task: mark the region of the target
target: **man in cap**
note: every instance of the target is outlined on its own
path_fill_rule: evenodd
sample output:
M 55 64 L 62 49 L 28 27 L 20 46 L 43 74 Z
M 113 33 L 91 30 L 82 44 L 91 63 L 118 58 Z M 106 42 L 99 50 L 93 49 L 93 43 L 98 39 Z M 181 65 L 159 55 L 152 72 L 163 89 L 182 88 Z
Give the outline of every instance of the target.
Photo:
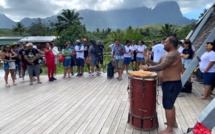
M 75 45 L 74 53 L 76 54 L 76 65 L 78 68 L 78 72 L 77 76 L 82 76 L 84 71 L 84 47 L 80 42 L 80 40 L 76 40 Z
M 30 85 L 33 85 L 33 80 L 34 72 L 37 78 L 38 84 L 42 84 L 42 82 L 40 82 L 40 67 L 38 61 L 39 52 L 34 48 L 33 49 L 33 45 L 32 43 L 28 43 L 26 46 L 29 48 L 25 51 L 25 57 L 24 55 L 26 62 L 27 60 L 27 68 L 30 80 Z

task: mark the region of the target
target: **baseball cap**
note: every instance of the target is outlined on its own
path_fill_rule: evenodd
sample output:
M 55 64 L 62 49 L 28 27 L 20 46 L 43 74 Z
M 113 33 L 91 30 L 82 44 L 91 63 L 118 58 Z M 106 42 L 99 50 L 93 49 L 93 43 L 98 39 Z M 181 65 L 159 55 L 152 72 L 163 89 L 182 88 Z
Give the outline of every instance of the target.
M 76 40 L 76 43 L 80 43 L 80 40 Z
M 33 44 L 31 43 L 27 43 L 26 46 L 33 46 Z

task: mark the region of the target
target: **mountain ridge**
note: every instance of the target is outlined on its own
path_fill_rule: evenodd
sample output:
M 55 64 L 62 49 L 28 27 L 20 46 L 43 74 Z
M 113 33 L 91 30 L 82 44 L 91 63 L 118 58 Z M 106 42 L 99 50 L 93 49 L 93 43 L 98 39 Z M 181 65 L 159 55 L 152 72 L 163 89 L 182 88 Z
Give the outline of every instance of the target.
M 87 29 L 91 31 L 93 31 L 97 29 L 97 28 L 102 29 L 110 28 L 114 30 L 119 28 L 120 29 L 125 29 L 129 26 L 136 27 L 138 27 L 151 24 L 165 24 L 167 23 L 177 25 L 184 25 L 192 23 L 197 20 L 191 20 L 183 16 L 180 10 L 180 8 L 177 2 L 172 1 L 168 1 L 166 2 L 162 2 L 157 4 L 153 9 L 145 7 L 145 6 L 129 9 L 120 9 L 105 11 L 97 11 L 88 9 L 77 11 L 78 13 L 79 11 L 80 17 L 84 18 L 85 19 L 81 20 L 82 24 L 85 24 Z M 29 27 L 30 26 L 32 22 L 34 22 L 39 18 L 30 18 L 26 17 L 21 20 L 25 27 Z M 7 26 L 3 25 L 0 21 L 0 28 L 12 28 L 12 26 L 16 23 L 11 21 L 8 17 L 8 23 L 6 22 L 6 18 L 4 17 L 5 22 L 4 22 Z M 50 21 L 55 22 L 57 21 L 57 15 L 53 15 L 42 19 L 40 19 L 46 23 Z M 0 19 L 1 21 L 1 17 L 0 15 Z

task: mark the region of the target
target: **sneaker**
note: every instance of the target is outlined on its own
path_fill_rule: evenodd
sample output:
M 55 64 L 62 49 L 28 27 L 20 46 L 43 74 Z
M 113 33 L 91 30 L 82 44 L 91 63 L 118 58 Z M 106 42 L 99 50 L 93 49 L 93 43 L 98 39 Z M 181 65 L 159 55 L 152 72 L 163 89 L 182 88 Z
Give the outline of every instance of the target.
M 83 76 L 82 72 L 81 74 L 80 72 L 79 76 Z
M 54 80 L 58 80 L 56 78 L 53 77 L 50 79 Z
M 79 72 L 76 76 L 80 76 Z
M 50 77 L 49 82 L 55 81 L 51 78 Z
M 71 75 L 74 76 L 74 74 L 75 73 L 71 72 Z
M 90 73 L 92 74 L 89 74 L 90 77 L 94 77 L 94 74 Z

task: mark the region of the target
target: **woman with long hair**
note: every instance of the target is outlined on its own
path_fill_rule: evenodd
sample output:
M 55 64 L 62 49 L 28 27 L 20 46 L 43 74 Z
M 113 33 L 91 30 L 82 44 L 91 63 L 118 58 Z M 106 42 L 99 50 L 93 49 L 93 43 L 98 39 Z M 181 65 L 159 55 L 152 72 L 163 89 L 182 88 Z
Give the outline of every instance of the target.
M 65 58 L 64 63 L 63 61 L 64 70 L 64 74 L 63 78 L 65 78 L 68 73 L 68 78 L 71 78 L 71 58 L 72 52 L 70 48 L 70 44 L 66 43 L 66 44 L 63 50 L 62 49 L 62 54 Z
M 5 74 L 4 78 L 5 80 L 5 85 L 6 87 L 10 87 L 9 83 L 8 82 L 8 76 L 10 72 L 11 76 L 11 77 L 13 81 L 13 85 L 17 85 L 15 82 L 15 78 L 14 74 L 15 68 L 15 61 L 14 57 L 17 55 L 14 55 L 12 56 L 11 48 L 10 45 L 5 45 L 1 54 L 1 59 L 3 60 L 4 64 L 3 63 Z
M 48 71 L 48 77 L 50 82 L 56 80 L 56 78 L 54 78 L 55 66 L 55 57 L 53 52 L 52 49 L 51 45 L 48 43 L 46 43 L 46 48 L 44 52 L 45 56 L 46 64 Z

